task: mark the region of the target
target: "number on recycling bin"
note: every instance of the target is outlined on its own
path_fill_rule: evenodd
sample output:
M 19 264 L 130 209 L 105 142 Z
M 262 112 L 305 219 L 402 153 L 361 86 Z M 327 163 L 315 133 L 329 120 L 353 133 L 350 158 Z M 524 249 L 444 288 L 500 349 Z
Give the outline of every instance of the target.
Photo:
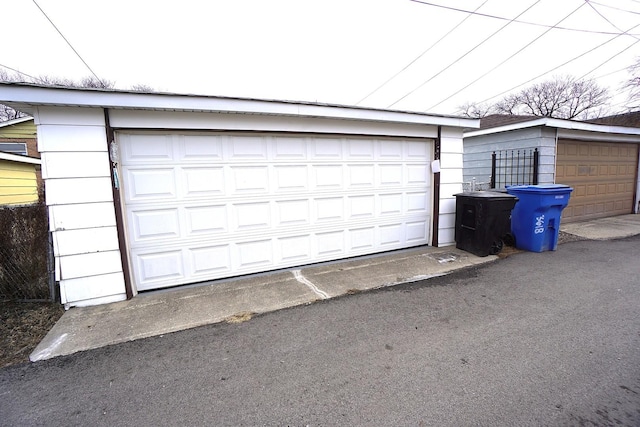
M 540 215 L 542 216 L 536 217 L 536 219 L 534 231 L 535 234 L 539 234 L 544 232 L 544 215 Z

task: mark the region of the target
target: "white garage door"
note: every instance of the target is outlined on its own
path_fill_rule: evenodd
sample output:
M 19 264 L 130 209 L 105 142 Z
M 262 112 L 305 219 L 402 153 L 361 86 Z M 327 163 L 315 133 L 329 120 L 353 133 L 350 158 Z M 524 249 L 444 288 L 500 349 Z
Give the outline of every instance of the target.
M 431 205 L 431 181 L 430 162 L 433 148 L 430 140 L 375 139 L 354 137 L 269 134 L 158 134 L 119 133 L 118 138 L 121 148 L 121 177 L 124 194 L 128 241 L 135 284 L 140 291 L 191 283 L 427 244 L 429 240 Z

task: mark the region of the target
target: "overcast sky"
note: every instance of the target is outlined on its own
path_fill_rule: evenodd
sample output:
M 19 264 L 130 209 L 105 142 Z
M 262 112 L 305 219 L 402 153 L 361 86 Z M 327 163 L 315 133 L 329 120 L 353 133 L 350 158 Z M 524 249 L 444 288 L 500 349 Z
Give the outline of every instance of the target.
M 0 64 L 33 76 L 47 75 L 78 79 L 91 74 L 87 65 L 101 78 L 114 81 L 118 89 L 144 83 L 160 91 L 329 103 L 451 114 L 464 102 L 496 101 L 496 96 L 549 72 L 535 82 L 561 74 L 592 77 L 615 93 L 613 113 L 624 109 L 624 97 L 619 92 L 620 84 L 630 77 L 626 69 L 640 54 L 640 0 L 424 0 L 446 8 L 406 0 L 115 0 L 103 1 L 71 0 L 35 0 L 79 55 L 75 54 L 33 0 L 7 0 L 2 3 L 3 44 L 0 50 Z M 448 9 L 453 8 L 504 18 L 500 19 Z

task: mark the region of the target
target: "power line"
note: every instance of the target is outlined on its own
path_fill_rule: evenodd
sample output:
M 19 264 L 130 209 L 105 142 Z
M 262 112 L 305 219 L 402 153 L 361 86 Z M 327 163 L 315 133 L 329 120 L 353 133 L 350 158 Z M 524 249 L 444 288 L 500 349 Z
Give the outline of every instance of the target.
M 575 13 L 587 3 L 581 3 L 578 7 L 571 12 L 556 23 L 554 26 L 550 27 L 523 47 L 518 50 L 507 58 L 480 76 L 474 80 L 451 95 L 443 99 L 437 103 L 426 110 L 424 112 L 431 110 L 436 107 L 440 105 L 447 100 L 463 91 L 477 82 L 516 56 L 541 38 L 551 31 L 552 29 Z
M 625 9 L 619 8 L 609 5 L 593 1 L 589 0 L 590 3 L 596 4 L 600 6 L 616 10 L 632 14 L 635 14 L 640 15 L 640 12 L 633 11 Z
M 637 24 L 625 32 L 621 34 L 617 35 L 610 39 L 593 48 L 588 50 L 565 62 L 539 75 L 528 80 L 509 89 L 498 94 L 485 99 L 478 103 L 481 104 L 510 92 L 535 80 L 560 68 L 590 53 L 611 42 L 619 37 L 640 26 L 640 24 Z
M 593 5 L 589 0 L 585 0 L 586 3 L 602 18 L 608 23 L 615 28 L 620 31 L 624 31 L 612 22 L 606 17 L 596 8 Z M 638 37 L 634 35 L 631 36 L 637 39 L 638 39 Z
M 10 70 L 14 72 L 28 77 L 34 80 L 42 82 L 43 81 L 39 78 L 35 77 L 23 72 L 11 67 L 7 66 L 3 64 L 0 64 L 0 67 L 2 67 Z
M 366 99 L 375 93 L 390 82 L 407 69 L 448 36 L 459 27 L 468 19 L 472 16 L 472 14 L 469 14 L 450 30 L 439 39 L 430 46 L 424 51 L 391 77 L 384 82 L 363 98 L 354 105 L 358 105 Z M 485 0 L 482 4 L 475 9 L 474 12 L 478 10 L 488 2 L 488 0 Z
M 533 22 L 517 20 L 511 20 L 507 18 L 499 16 L 481 13 L 437 4 L 421 0 L 409 0 L 414 2 L 426 5 L 469 14 L 473 14 L 479 16 L 500 20 L 535 26 L 549 28 L 550 26 L 543 24 Z M 582 29 L 562 27 L 555 27 L 555 29 L 560 30 L 587 33 L 609 35 L 621 35 L 621 33 L 598 31 Z M 631 35 L 632 34 L 622 33 L 623 34 Z
M 615 54 L 591 70 L 580 77 L 577 79 L 579 80 L 583 79 L 585 77 L 598 69 L 626 51 L 635 45 L 640 42 L 640 39 L 639 39 L 624 49 Z
M 33 2 L 63 39 L 76 55 L 87 68 L 96 79 L 104 86 L 104 84 L 102 81 L 92 69 L 88 64 L 76 50 L 63 34 L 53 22 L 46 13 L 39 5 L 36 0 L 32 0 Z
M 532 5 L 527 8 L 510 21 L 508 22 L 478 44 L 458 58 L 434 75 L 406 94 L 388 106 L 387 108 L 389 108 L 401 101 L 428 83 L 448 69 L 452 66 L 457 63 L 470 53 L 476 49 L 487 41 L 493 37 L 525 13 L 532 8 L 542 0 L 536 0 Z

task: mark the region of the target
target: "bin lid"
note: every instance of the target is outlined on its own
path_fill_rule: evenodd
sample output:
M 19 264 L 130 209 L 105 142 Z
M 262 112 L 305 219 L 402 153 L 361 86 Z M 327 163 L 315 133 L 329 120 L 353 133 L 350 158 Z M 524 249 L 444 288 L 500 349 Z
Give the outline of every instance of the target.
M 526 185 L 506 186 L 507 192 L 520 193 L 530 193 L 553 194 L 570 194 L 574 189 L 566 185 L 560 184 L 540 184 L 538 185 Z
M 503 192 L 485 191 L 476 191 L 474 192 L 466 192 L 455 194 L 453 195 L 456 196 L 474 198 L 482 198 L 503 199 L 512 199 L 517 197 Z

